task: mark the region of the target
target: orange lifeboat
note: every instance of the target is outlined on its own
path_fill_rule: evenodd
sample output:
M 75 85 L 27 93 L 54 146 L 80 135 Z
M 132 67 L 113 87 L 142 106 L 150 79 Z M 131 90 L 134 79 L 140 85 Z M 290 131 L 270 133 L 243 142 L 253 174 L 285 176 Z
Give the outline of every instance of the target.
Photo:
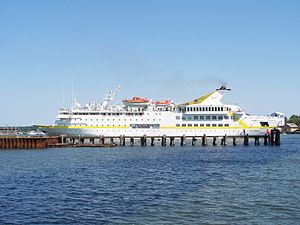
M 171 104 L 173 102 L 170 100 L 163 100 L 162 101 L 158 101 L 152 102 L 156 105 L 159 106 L 167 106 Z
M 148 104 L 149 102 L 149 100 L 145 98 L 141 98 L 137 96 L 135 96 L 131 99 L 126 99 L 122 101 L 124 103 L 122 104 L 129 105 L 141 105 Z

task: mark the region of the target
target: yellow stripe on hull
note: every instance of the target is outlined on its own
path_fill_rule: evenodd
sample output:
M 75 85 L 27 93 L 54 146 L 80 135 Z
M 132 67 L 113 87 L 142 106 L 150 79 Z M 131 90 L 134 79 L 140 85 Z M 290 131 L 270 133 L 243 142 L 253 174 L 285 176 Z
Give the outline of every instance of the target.
M 276 127 L 274 126 L 270 126 L 266 127 L 260 126 L 244 126 L 240 125 L 242 126 L 234 126 L 224 127 L 226 126 L 220 127 L 187 127 L 167 126 L 161 126 L 160 129 L 193 129 L 197 130 L 202 129 L 245 129 L 271 129 Z M 40 126 L 36 126 L 42 129 L 44 128 L 49 129 L 90 129 L 88 128 L 97 129 L 128 129 L 131 127 L 127 126 L 46 126 L 42 125 Z

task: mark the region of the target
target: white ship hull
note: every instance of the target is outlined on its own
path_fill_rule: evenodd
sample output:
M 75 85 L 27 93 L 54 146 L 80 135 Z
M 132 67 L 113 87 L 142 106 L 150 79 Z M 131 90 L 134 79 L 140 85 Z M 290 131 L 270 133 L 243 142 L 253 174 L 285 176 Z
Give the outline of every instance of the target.
M 130 137 L 140 137 L 145 135 L 153 137 L 172 136 L 201 136 L 205 135 L 210 136 L 226 136 L 251 135 L 260 135 L 264 134 L 273 128 L 284 125 L 284 115 L 280 113 L 275 113 L 269 116 L 252 116 L 247 114 L 237 106 L 224 104 L 220 101 L 226 89 L 219 89 L 211 93 L 195 100 L 182 104 L 163 107 L 156 106 L 151 104 L 131 107 L 126 106 L 123 108 L 104 107 L 96 108 L 74 108 L 70 110 L 61 110 L 57 118 L 56 124 L 52 126 L 37 126 L 50 135 L 65 135 L 71 137 L 77 137 L 81 136 L 90 137 L 98 137 L 102 135 L 106 137 L 117 137 L 123 135 Z
M 163 129 L 165 128 L 160 129 L 144 130 L 139 131 L 133 129 L 129 129 L 99 128 L 68 128 L 44 127 L 43 130 L 49 135 L 65 135 L 69 137 L 98 137 L 102 135 L 106 137 L 118 137 L 124 135 L 130 137 L 141 137 L 145 135 L 149 137 L 161 137 L 165 135 L 168 136 L 204 136 L 202 135 L 211 136 L 216 136 L 218 137 L 226 135 L 229 136 L 235 136 L 244 135 L 246 131 L 246 133 L 250 135 L 262 135 L 266 133 L 267 129 L 271 129 L 271 127 L 258 129 L 257 128 L 244 130 L 243 128 L 227 129 L 193 129 L 169 129 L 171 128 Z

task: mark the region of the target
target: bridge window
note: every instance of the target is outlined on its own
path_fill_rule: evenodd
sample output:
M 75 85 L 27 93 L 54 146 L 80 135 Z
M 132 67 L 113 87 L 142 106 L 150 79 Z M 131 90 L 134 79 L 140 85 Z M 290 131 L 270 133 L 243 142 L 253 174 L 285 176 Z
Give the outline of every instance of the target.
M 263 126 L 269 126 L 269 123 L 267 122 L 260 122 L 261 126 L 265 127 Z

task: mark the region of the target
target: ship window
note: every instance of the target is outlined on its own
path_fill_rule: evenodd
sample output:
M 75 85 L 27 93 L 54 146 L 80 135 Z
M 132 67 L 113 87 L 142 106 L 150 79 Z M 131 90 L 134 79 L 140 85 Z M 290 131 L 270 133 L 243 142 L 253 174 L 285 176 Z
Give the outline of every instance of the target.
M 221 107 L 221 111 L 224 111 L 224 109 L 225 108 Z
M 204 127 L 204 124 L 200 124 L 200 127 Z
M 182 127 L 186 127 L 186 124 L 182 124 Z
M 206 124 L 206 127 L 210 127 L 210 124 Z
M 180 120 L 180 116 L 176 116 L 176 120 Z
M 187 111 L 189 111 L 189 107 L 187 107 Z
M 202 107 L 199 107 L 199 111 L 202 111 Z
M 206 116 L 206 120 L 210 120 L 211 118 L 211 116 Z
M 226 124 L 223 126 L 228 127 L 229 127 L 229 124 Z
M 194 120 L 198 120 L 198 116 L 194 116 Z
M 219 127 L 223 127 L 223 124 L 218 124 Z
M 267 122 L 260 122 L 261 126 L 265 127 L 263 126 L 269 126 L 269 123 Z
M 212 107 L 212 111 L 215 111 L 214 109 L 216 108 L 214 107 Z
M 212 124 L 213 128 L 214 127 L 218 126 L 216 124 Z
M 180 124 L 176 124 L 176 127 L 180 127 Z
M 222 120 L 223 118 L 224 117 L 219 115 L 218 118 L 218 120 Z
M 188 124 L 188 127 L 192 127 L 192 124 Z
M 189 115 L 188 120 L 192 120 L 192 116 L 191 118 Z
M 194 124 L 194 127 L 198 127 L 198 124 Z
M 200 116 L 200 120 L 204 120 L 204 116 Z
M 111 113 L 108 113 L 108 116 L 111 116 Z
M 229 119 L 229 117 L 228 116 L 224 116 L 224 119 Z
M 208 111 L 208 107 L 205 107 L 205 111 Z
M 217 118 L 217 116 L 212 116 L 212 120 L 216 120 Z
M 182 120 L 186 120 L 186 116 L 185 118 L 183 115 Z

